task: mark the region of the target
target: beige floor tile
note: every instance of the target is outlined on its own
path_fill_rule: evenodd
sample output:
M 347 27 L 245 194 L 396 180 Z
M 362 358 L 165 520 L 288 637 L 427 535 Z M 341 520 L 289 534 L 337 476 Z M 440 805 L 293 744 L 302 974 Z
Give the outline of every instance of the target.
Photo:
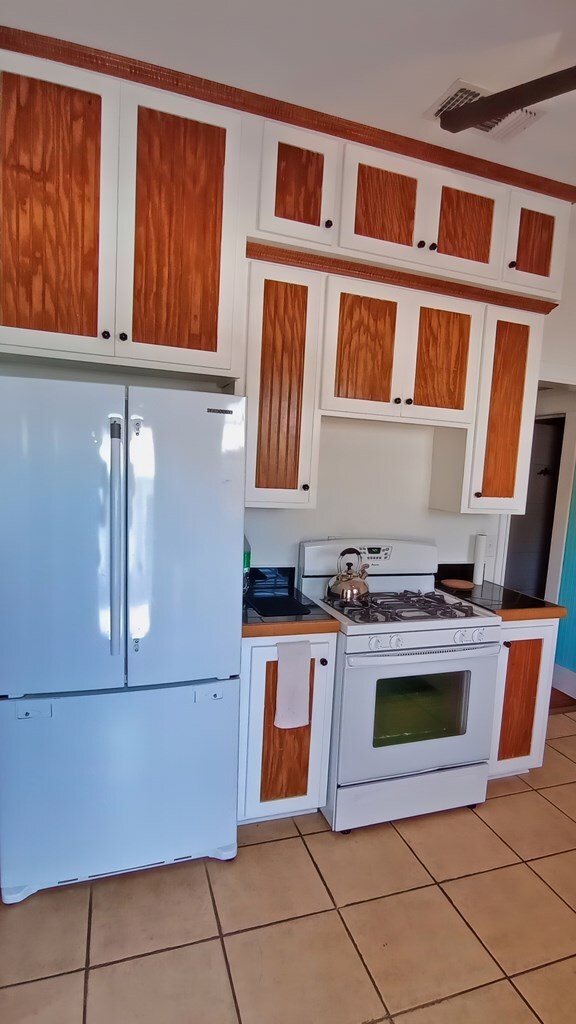
M 445 883 L 443 887 L 465 918 L 509 975 L 576 953 L 576 915 L 527 866 L 522 864 Z
M 576 957 L 554 964 L 515 978 L 514 982 L 545 1024 L 573 1024 L 576 1017 Z
M 552 739 L 548 745 L 551 747 L 576 763 L 576 735 L 566 735 L 556 739 Z
M 196 1024 L 237 1024 L 237 1017 L 220 941 L 216 940 L 91 970 L 89 979 L 87 1010 L 87 1024 Z
M 530 792 L 491 800 L 478 807 L 476 813 L 507 843 L 525 860 L 560 852 L 576 847 L 576 824 L 536 792 Z
M 329 831 L 330 827 L 324 816 L 319 812 L 314 813 L 299 815 L 294 820 L 301 834 L 306 835 L 324 831 Z
M 558 751 L 553 748 L 551 744 L 546 744 L 543 764 L 540 768 L 532 769 L 525 778 L 531 788 L 538 789 L 567 783 L 576 782 L 576 764 Z
M 519 858 L 470 810 L 465 808 L 401 820 L 395 823 L 401 834 L 434 877 L 438 881 L 494 868 L 517 862 Z
M 396 1018 L 396 1024 L 537 1024 L 537 1019 L 507 980 L 493 984 L 408 1013 Z
M 264 842 L 279 840 L 292 837 L 297 837 L 299 834 L 292 818 L 280 818 L 267 821 L 244 825 L 240 825 L 238 829 L 238 845 L 243 846 L 252 845 Z
M 569 712 L 565 712 L 566 716 L 575 720 L 576 720 L 576 712 L 570 711 Z
M 542 878 L 576 911 L 576 850 L 529 862 L 531 868 Z
M 497 979 L 502 976 L 497 966 L 440 890 L 435 886 L 345 908 L 342 912 L 361 953 L 379 988 L 385 1002 L 392 1013 L 430 1001 L 443 998 Z
M 11 988 L 0 990 L 0 1020 L 5 1024 L 66 1024 L 81 1024 L 83 1011 L 84 983 L 84 971 L 78 974 L 66 975 L 16 986 Z
M 0 904 L 0 986 L 54 975 L 84 967 L 86 958 L 86 949 L 89 899 L 89 886 L 72 886 L 68 888 L 47 891 L 35 894 L 21 903 L 8 906 Z
M 208 867 L 223 931 L 227 932 L 248 928 L 332 908 L 332 902 L 307 852 L 302 840 L 298 838 L 275 843 L 267 843 L 240 849 L 236 861 L 224 862 L 209 861 Z
M 516 776 L 510 776 L 492 780 L 488 782 L 487 795 L 488 799 L 497 797 L 510 795 L 531 790 L 524 777 Z
M 546 737 L 548 739 L 553 739 L 576 734 L 576 721 L 564 714 L 549 715 Z
M 91 929 L 90 964 L 104 963 L 184 944 L 218 935 L 218 929 L 203 861 L 195 861 L 140 872 L 102 880 L 94 884 Z
M 336 902 L 340 906 L 413 888 L 431 883 L 432 879 L 420 864 L 414 855 L 390 825 L 379 825 L 356 830 L 347 836 L 332 832 L 308 836 L 306 842 Z
M 331 912 L 227 937 L 225 942 L 243 1024 L 318 1024 L 361 1024 L 384 1017 L 385 1010 L 336 912 Z
M 547 788 L 542 791 L 542 795 L 571 818 L 576 821 L 576 783 Z

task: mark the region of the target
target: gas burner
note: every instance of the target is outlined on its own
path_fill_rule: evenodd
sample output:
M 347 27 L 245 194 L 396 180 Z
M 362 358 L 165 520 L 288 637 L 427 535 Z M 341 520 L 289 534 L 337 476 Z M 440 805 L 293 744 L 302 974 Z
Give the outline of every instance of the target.
M 436 619 L 473 618 L 476 614 L 474 607 L 466 602 L 449 600 L 443 593 L 436 591 L 427 592 L 408 590 L 397 592 L 381 592 L 364 594 L 355 601 L 333 600 L 328 602 L 353 622 L 361 624 L 366 623 L 371 624 L 418 621 Z

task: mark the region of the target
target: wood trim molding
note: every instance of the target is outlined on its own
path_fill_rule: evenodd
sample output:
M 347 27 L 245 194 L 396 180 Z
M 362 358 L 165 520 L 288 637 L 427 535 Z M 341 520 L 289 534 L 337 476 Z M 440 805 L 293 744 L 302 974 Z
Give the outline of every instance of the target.
M 572 203 L 576 203 L 576 186 L 432 144 L 272 98 L 145 62 L 63 40 L 0 25 L 0 48 L 23 53 L 140 83 L 242 111 L 410 157 L 553 197 Z
M 306 252 L 248 240 L 246 246 L 246 257 L 250 259 L 360 279 L 438 294 L 443 294 L 455 297 L 543 314 L 548 314 L 558 305 L 553 301 L 499 291 L 458 281 L 445 280 L 393 269 L 381 266 L 352 261 L 319 253 Z

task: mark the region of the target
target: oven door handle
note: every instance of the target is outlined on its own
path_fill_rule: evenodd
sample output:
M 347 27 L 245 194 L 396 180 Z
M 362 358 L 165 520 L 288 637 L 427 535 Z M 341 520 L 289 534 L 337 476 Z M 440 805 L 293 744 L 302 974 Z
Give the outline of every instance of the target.
M 393 663 L 403 664 L 409 661 L 413 664 L 449 660 L 455 655 L 466 660 L 498 655 L 501 644 L 495 642 L 469 647 L 464 645 L 456 647 L 444 648 L 430 648 L 425 650 L 409 651 L 394 650 L 389 652 L 368 653 L 356 656 L 347 656 L 346 663 L 349 668 L 367 668 L 388 666 Z

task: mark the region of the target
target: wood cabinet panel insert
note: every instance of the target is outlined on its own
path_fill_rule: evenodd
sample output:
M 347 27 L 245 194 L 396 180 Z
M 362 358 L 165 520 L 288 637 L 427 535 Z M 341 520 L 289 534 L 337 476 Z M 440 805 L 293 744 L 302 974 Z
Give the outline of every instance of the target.
M 494 212 L 494 199 L 449 187 L 442 187 L 438 240 L 438 252 L 456 257 L 489 264 Z
M 417 188 L 417 182 L 415 178 L 359 163 L 358 170 L 355 221 L 355 234 L 405 245 L 412 245 L 413 241 Z
M 363 399 L 378 402 L 389 402 L 391 398 L 391 388 L 394 353 L 397 304 L 393 302 L 354 294 L 342 293 L 340 300 L 335 388 L 335 395 L 342 398 Z
M 266 279 L 264 286 L 260 379 L 258 442 L 256 465 L 256 487 L 296 489 L 299 483 L 299 459 L 306 334 L 308 289 L 303 285 Z
M 544 277 L 548 277 L 550 273 L 555 224 L 555 220 L 553 216 L 541 212 L 523 208 L 520 213 L 520 217 L 515 269 Z
M 275 215 L 289 220 L 320 226 L 324 164 L 323 154 L 280 142 L 278 148 L 275 205 Z
M 0 144 L 1 148 L 0 217 L 0 322 L 6 326 L 86 336 L 97 335 L 100 178 L 101 100 L 98 95 L 56 84 L 9 73 L 0 74 Z
M 508 660 L 503 711 L 498 758 L 499 760 L 525 756 L 530 754 L 543 643 L 543 639 L 511 640 Z
M 439 309 L 424 307 L 420 311 L 415 385 L 413 398 L 416 405 L 450 409 L 464 409 L 466 390 L 471 324 L 471 315 Z
M 482 490 L 483 497 L 514 498 L 524 393 L 529 341 L 529 327 L 524 324 L 498 321 L 496 333 Z
M 224 167 L 226 139 L 226 129 L 140 106 L 138 117 L 133 333 L 133 341 L 210 352 L 217 352 Z
M 311 722 L 306 726 L 293 729 L 277 729 L 274 724 L 278 675 L 278 661 L 269 661 L 266 665 L 264 720 L 261 783 L 260 800 L 267 801 L 302 796 L 307 793 L 310 756 Z M 310 721 L 312 718 L 315 662 L 312 658 L 310 665 Z

